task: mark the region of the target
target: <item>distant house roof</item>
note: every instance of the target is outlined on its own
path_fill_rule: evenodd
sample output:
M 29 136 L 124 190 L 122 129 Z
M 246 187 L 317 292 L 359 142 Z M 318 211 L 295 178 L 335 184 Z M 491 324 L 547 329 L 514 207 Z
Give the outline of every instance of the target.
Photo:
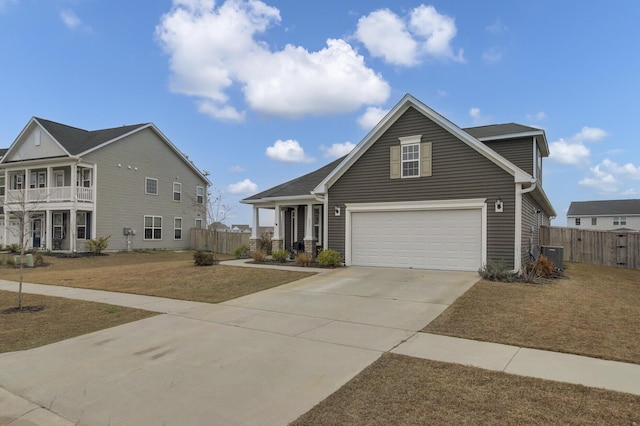
M 34 117 L 35 120 L 40 123 L 45 130 L 49 133 L 72 155 L 77 155 L 112 140 L 145 126 L 151 123 L 146 123 L 131 125 L 127 125 L 119 127 L 92 131 L 85 130 L 58 123 L 45 119 Z
M 330 172 L 334 170 L 344 157 L 342 157 L 312 172 L 264 191 L 241 200 L 241 202 L 258 201 L 264 199 L 295 196 L 310 195 L 314 189 Z
M 640 199 L 627 199 L 625 200 L 610 200 L 588 201 L 580 201 L 571 203 L 566 216 L 605 216 L 622 215 L 627 216 L 636 215 L 640 215 Z

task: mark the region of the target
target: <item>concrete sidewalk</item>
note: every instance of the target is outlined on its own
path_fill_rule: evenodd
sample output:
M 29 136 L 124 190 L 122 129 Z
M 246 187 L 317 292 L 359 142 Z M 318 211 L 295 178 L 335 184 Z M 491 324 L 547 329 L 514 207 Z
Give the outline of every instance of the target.
M 640 395 L 640 365 L 606 360 L 568 354 L 451 337 L 424 333 L 418 333 L 390 352 L 410 356 L 466 365 L 513 374 L 581 385 Z

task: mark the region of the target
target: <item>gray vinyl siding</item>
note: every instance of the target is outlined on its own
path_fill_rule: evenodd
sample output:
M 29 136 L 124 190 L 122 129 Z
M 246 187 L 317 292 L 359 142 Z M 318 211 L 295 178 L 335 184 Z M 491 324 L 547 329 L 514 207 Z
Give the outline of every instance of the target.
M 205 210 L 206 196 L 203 204 L 196 204 L 196 186 L 203 186 L 206 195 L 207 184 L 151 129 L 145 129 L 119 141 L 114 142 L 83 157 L 83 160 L 97 165 L 96 178 L 97 185 L 96 194 L 96 236 L 111 235 L 109 250 L 125 250 L 127 246 L 127 238 L 123 233 L 123 228 L 128 227 L 136 231 L 136 235 L 131 236 L 131 249 L 178 249 L 189 248 L 190 242 L 189 229 L 194 226 L 196 217 L 203 219 L 203 223 L 207 222 Z M 162 240 L 144 240 L 144 215 L 162 216 Z M 158 179 L 158 195 L 145 194 L 145 181 L 146 177 Z M 174 240 L 174 220 L 177 216 L 182 218 L 182 240 Z M 182 186 L 181 202 L 173 202 L 173 182 L 180 182 Z
M 511 268 L 514 263 L 515 215 L 515 186 L 513 177 L 508 173 L 413 108 L 409 108 L 362 156 L 352 167 L 330 187 L 328 197 L 330 212 L 336 204 L 341 207 L 341 215 L 337 217 L 332 213 L 328 215 L 329 223 L 328 247 L 345 254 L 345 203 L 386 202 L 486 198 L 488 203 L 487 216 L 487 260 L 502 260 Z M 389 179 L 390 147 L 399 144 L 398 137 L 422 134 L 422 142 L 432 142 L 432 176 L 406 179 Z M 504 212 L 495 214 L 494 203 L 498 195 L 504 203 Z
M 534 151 L 533 138 L 529 137 L 530 138 L 523 138 L 503 140 L 493 141 L 485 141 L 484 143 L 493 150 L 532 176 L 534 175 Z
M 540 252 L 540 226 L 550 226 L 550 219 L 536 202 L 530 194 L 524 193 L 522 201 L 522 264 L 523 266 L 538 256 Z M 534 213 L 539 210 L 541 213 Z

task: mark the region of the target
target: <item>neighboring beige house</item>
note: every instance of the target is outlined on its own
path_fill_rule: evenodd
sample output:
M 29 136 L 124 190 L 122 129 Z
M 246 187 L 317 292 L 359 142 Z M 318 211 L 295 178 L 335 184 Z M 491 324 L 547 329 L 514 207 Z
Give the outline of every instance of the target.
M 640 199 L 627 199 L 621 200 L 575 201 L 571 203 L 567 215 L 567 226 L 589 230 L 607 231 L 610 230 L 629 230 L 640 231 Z
M 68 252 L 85 251 L 87 239 L 110 235 L 108 250 L 146 249 L 181 249 L 190 247 L 189 228 L 206 226 L 207 187 L 210 183 L 205 175 L 184 155 L 151 123 L 131 125 L 93 131 L 89 131 L 34 117 L 28 123 L 8 149 L 0 151 L 0 243 L 5 245 L 19 242 L 16 213 L 28 211 L 26 230 L 29 248 Z
M 246 198 L 240 202 L 253 206 L 252 230 L 259 230 L 259 209 L 275 210 L 273 249 L 300 250 L 314 254 L 319 247 L 339 251 L 347 265 L 354 265 L 475 271 L 490 261 L 502 261 L 515 271 L 539 252 L 539 227 L 548 223 L 556 214 L 543 189 L 542 159 L 550 154 L 544 130 L 512 123 L 462 129 L 407 93 L 348 155 L 310 173 Z M 256 249 L 259 235 L 254 231 L 251 238 L 252 249 Z

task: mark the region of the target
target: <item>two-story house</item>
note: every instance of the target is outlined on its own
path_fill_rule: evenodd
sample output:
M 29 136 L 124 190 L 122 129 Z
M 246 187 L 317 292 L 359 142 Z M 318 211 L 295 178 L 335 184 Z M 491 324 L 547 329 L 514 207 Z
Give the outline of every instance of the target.
M 339 251 L 348 265 L 399 267 L 476 271 L 491 261 L 503 261 L 507 267 L 519 272 L 522 265 L 539 253 L 539 227 L 557 215 L 542 188 L 542 160 L 550 154 L 544 130 L 516 124 L 506 124 L 462 129 L 407 93 L 349 154 L 313 172 L 246 198 L 242 202 L 253 206 L 253 230 L 259 229 L 259 209 L 275 209 L 273 249 L 300 249 L 313 254 L 320 247 Z M 251 238 L 252 249 L 256 249 L 259 236 L 254 232 Z
M 146 249 L 181 249 L 190 247 L 189 228 L 206 226 L 206 195 L 209 182 L 206 176 L 151 123 L 132 125 L 89 131 L 33 117 L 0 159 L 0 244 L 6 245 L 20 242 L 20 217 L 25 216 L 23 234 L 26 238 L 28 248 L 73 252 L 86 250 L 86 241 L 91 238 L 110 235 L 108 250 Z
M 640 199 L 624 199 L 621 200 L 575 201 L 571 203 L 567 213 L 567 226 L 590 230 L 602 231 L 617 230 L 627 230 L 640 231 Z

